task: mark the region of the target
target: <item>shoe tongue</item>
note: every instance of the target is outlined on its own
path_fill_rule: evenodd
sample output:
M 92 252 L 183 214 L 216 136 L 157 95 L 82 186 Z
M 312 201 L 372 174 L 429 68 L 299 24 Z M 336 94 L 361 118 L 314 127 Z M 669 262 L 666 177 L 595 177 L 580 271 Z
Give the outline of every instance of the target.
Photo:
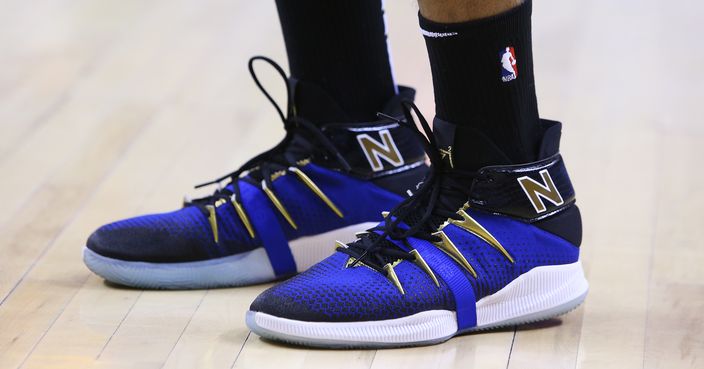
M 434 136 L 444 164 L 451 169 L 458 169 L 466 171 L 477 171 L 485 166 L 496 165 L 507 165 L 512 164 L 511 160 L 486 136 L 480 132 L 468 126 L 455 124 L 445 121 L 436 117 L 433 122 L 433 128 Z

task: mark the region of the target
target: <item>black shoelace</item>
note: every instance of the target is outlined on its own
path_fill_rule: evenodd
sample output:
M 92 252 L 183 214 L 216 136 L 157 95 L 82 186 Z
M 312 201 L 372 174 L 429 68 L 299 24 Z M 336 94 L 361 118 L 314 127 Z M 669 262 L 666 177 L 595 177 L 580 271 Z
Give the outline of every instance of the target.
M 387 239 L 388 238 L 402 242 L 408 249 L 412 249 L 406 238 L 412 237 L 438 243 L 440 238 L 434 235 L 440 225 L 448 219 L 463 220 L 457 212 L 466 202 L 469 196 L 471 182 L 476 176 L 475 172 L 461 171 L 444 162 L 430 126 L 415 104 L 404 100 L 402 105 L 406 121 L 395 120 L 399 123 L 413 130 L 422 141 L 431 163 L 431 168 L 419 190 L 413 195 L 395 207 L 385 218 L 383 223 L 360 236 L 355 242 L 336 249 L 349 255 L 355 259 L 350 266 L 362 263 L 386 275 L 385 265 L 401 259 L 406 260 L 414 260 L 414 255 L 401 249 Z M 412 113 L 417 116 L 423 131 L 417 130 Z
M 325 158 L 332 157 L 338 162 L 343 170 L 347 172 L 351 171 L 351 167 L 334 145 L 315 124 L 296 115 L 292 96 L 293 92 L 288 78 L 282 68 L 275 61 L 263 56 L 255 56 L 250 59 L 248 65 L 249 71 L 254 81 L 258 87 L 275 108 L 284 125 L 286 134 L 282 141 L 272 148 L 250 159 L 238 169 L 215 180 L 200 184 L 194 187 L 199 188 L 210 185 L 218 184 L 219 188 L 210 196 L 184 202 L 184 206 L 197 206 L 205 216 L 209 216 L 209 211 L 207 207 L 221 200 L 230 201 L 233 195 L 237 199 L 241 199 L 239 181 L 244 177 L 249 176 L 259 181 L 263 180 L 268 188 L 273 188 L 272 177 L 276 172 L 287 171 L 292 167 L 297 166 L 303 160 L 309 158 L 317 153 L 322 154 Z M 254 69 L 255 61 L 263 61 L 275 69 L 284 81 L 287 87 L 287 114 L 285 114 L 279 105 L 262 85 Z M 232 190 L 226 186 L 221 186 L 222 182 L 229 179 Z

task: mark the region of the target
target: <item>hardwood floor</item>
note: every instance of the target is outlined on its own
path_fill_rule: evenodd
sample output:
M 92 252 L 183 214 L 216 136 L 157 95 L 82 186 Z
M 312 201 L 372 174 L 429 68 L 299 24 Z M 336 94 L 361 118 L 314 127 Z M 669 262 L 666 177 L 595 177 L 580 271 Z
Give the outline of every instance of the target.
M 232 289 L 178 292 L 133 290 L 107 285 L 83 266 L 80 252 L 90 232 L 103 223 L 132 215 L 175 208 L 192 185 L 230 171 L 253 154 L 269 147 L 283 135 L 274 112 L 249 79 L 245 63 L 252 54 L 265 54 L 285 63 L 282 39 L 273 1 L 195 0 L 1 0 L 0 11 L 0 193 L 4 194 L 0 215 L 0 368 L 452 368 L 704 368 L 704 216 L 704 176 L 698 172 L 704 159 L 704 123 L 701 117 L 704 53 L 701 40 L 704 5 L 697 1 L 537 1 L 534 5 L 534 50 L 541 115 L 564 121 L 562 150 L 571 171 L 586 225 L 582 256 L 591 290 L 584 306 L 561 318 L 519 328 L 459 337 L 440 345 L 420 348 L 373 351 L 341 351 L 298 349 L 262 341 L 244 326 L 244 313 L 252 299 L 269 285 Z M 424 44 L 418 29 L 414 0 L 387 1 L 388 25 L 398 82 L 419 88 L 418 103 L 428 116 L 433 112 L 432 84 Z M 265 79 L 266 85 L 277 86 L 274 77 Z

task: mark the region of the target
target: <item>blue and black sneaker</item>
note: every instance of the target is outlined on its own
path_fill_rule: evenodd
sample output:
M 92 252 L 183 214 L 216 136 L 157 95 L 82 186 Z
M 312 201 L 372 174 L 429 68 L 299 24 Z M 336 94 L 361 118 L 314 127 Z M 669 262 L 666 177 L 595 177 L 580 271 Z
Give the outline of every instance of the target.
M 404 102 L 406 122 L 412 122 L 411 113 L 415 112 L 428 138 L 426 150 L 431 162 L 431 169 L 422 186 L 414 195 L 394 208 L 379 225 L 349 244 L 339 244 L 334 254 L 303 273 L 263 292 L 252 304 L 245 319 L 251 330 L 265 338 L 307 346 L 380 348 L 434 344 L 463 333 L 548 319 L 572 310 L 584 300 L 589 288 L 579 260 L 579 246 L 581 242 L 581 217 L 575 202 L 574 191 L 559 152 L 560 122 L 541 120 L 544 134 L 538 161 L 519 165 L 487 166 L 477 171 L 463 170 L 462 162 L 473 148 L 466 144 L 468 127 L 458 126 L 436 119 L 433 133 L 414 105 Z
M 336 240 L 353 240 L 355 233 L 373 227 L 382 218 L 381 212 L 401 202 L 427 173 L 424 150 L 412 131 L 391 118 L 402 116 L 401 100 L 413 98 L 414 90 L 399 86 L 399 94 L 386 104 L 377 122 L 313 124 L 302 112 L 312 109 L 298 104 L 319 104 L 317 111 L 328 112 L 338 109 L 337 104 L 315 85 L 287 78 L 284 71 L 269 58 L 255 57 L 250 60 L 249 67 L 255 82 L 279 113 L 286 131 L 286 137 L 272 149 L 256 156 L 234 172 L 204 185 L 218 185 L 218 189 L 209 197 L 184 201 L 184 207 L 173 212 L 135 217 L 102 226 L 88 238 L 83 259 L 90 270 L 114 283 L 145 288 L 174 289 L 210 288 L 260 283 L 288 277 L 304 270 L 328 256 Z M 287 83 L 288 106 L 286 115 L 259 82 L 252 66 L 257 59 L 271 64 Z

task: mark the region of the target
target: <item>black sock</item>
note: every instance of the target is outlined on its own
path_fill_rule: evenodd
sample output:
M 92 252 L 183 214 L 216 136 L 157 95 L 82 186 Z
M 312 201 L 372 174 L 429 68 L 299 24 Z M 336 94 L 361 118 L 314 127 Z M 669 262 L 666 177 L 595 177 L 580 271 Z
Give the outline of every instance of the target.
M 457 132 L 469 137 L 457 137 L 458 142 L 470 143 L 481 139 L 493 141 L 477 146 L 478 151 L 483 146 L 495 146 L 504 153 L 492 159 L 487 157 L 487 152 L 476 156 L 476 162 L 472 157 L 462 158 L 472 170 L 488 164 L 506 164 L 507 159 L 514 163 L 523 163 L 536 160 L 542 132 L 539 123 L 534 81 L 531 39 L 531 2 L 527 2 L 504 13 L 491 17 L 462 23 L 446 24 L 435 23 L 420 16 L 420 26 L 424 35 L 429 55 L 433 78 L 437 118 L 462 126 Z M 505 70 L 504 66 L 518 69 L 514 71 Z M 471 153 L 472 147 L 460 151 Z
M 308 95 L 320 95 L 322 90 L 335 101 L 344 114 L 329 116 L 331 109 L 320 112 L 313 103 L 299 104 L 298 108 L 301 115 L 314 121 L 355 121 L 376 120 L 376 113 L 396 93 L 388 54 L 382 5 L 381 0 L 276 0 L 288 56 L 291 76 L 301 81 L 297 94 L 306 94 L 309 89 L 315 90 Z M 305 101 L 315 101 L 317 97 L 300 96 Z

